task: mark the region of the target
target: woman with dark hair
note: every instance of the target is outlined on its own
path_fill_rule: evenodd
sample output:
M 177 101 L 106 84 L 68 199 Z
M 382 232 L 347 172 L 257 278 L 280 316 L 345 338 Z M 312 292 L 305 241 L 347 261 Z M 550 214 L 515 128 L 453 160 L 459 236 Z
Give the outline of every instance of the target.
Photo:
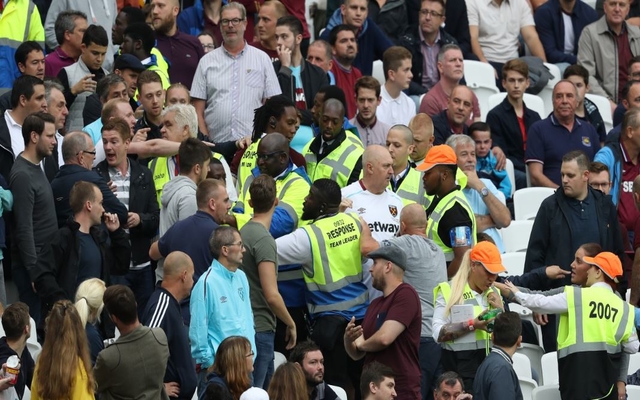
M 305 375 L 300 365 L 292 362 L 288 362 L 278 367 L 271 380 L 268 390 L 270 400 L 308 400 L 308 395 Z
M 209 374 L 206 381 L 207 388 L 199 398 L 199 400 L 205 400 L 209 398 L 205 396 L 209 391 L 208 387 L 212 385 L 218 385 L 228 390 L 231 394 L 234 400 L 239 400 L 241 394 L 251 386 L 251 374 L 253 371 L 253 358 L 254 354 L 251 347 L 251 344 L 247 338 L 240 336 L 230 336 L 222 341 L 216 352 L 214 363 L 208 370 Z
M 48 334 L 37 362 L 31 388 L 31 399 L 36 400 L 86 400 L 93 400 L 95 384 L 93 376 L 90 356 L 86 333 L 80 317 L 74 305 L 69 300 L 61 300 L 56 302 L 45 321 L 45 330 Z

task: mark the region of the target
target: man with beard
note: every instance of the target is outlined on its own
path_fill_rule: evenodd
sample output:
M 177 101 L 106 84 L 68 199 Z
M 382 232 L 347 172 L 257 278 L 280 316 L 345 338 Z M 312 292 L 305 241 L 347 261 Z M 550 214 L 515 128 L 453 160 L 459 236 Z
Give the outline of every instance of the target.
M 354 91 L 356 82 L 362 75 L 361 71 L 353 65 L 358 53 L 358 45 L 356 39 L 356 34 L 353 27 L 344 24 L 336 26 L 332 31 L 329 38 L 329 42 L 333 48 L 334 61 L 331 70 L 335 77 L 336 85 L 342 89 L 346 95 L 347 105 L 347 118 L 354 118 L 356 111 L 355 97 L 351 95 Z
M 382 292 L 383 296 L 372 301 L 361 325 L 357 325 L 353 316 L 346 328 L 344 336 L 345 349 L 352 359 L 365 359 L 365 366 L 376 361 L 392 368 L 395 372 L 396 390 L 400 399 L 407 400 L 421 400 L 420 369 L 418 353 L 420 341 L 422 315 L 419 296 L 412 285 L 402 282 L 407 262 L 404 251 L 397 245 L 385 240 L 378 249 L 367 255 L 374 261 L 370 269 L 374 288 Z
M 324 382 L 324 357 L 319 347 L 313 342 L 309 340 L 300 343 L 293 349 L 289 357 L 289 362 L 294 362 L 301 366 L 305 376 L 310 400 L 339 400 L 339 398 L 329 385 Z
M 183 33 L 178 30 L 176 20 L 179 10 L 179 5 L 177 0 L 155 0 L 151 1 L 152 9 L 153 26 L 156 32 L 157 47 L 163 55 L 174 67 L 169 69 L 169 74 L 170 82 L 179 82 L 190 88 L 200 60 L 204 54 L 203 47 L 196 37 Z

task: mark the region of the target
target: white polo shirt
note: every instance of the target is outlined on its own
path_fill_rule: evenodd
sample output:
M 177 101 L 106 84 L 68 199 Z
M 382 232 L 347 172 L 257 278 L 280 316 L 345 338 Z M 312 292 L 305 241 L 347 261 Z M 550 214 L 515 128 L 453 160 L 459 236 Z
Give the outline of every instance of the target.
M 416 115 L 416 103 L 408 96 L 404 92 L 400 92 L 400 94 L 397 98 L 393 98 L 386 89 L 385 85 L 381 85 L 381 102 L 376 111 L 376 116 L 379 120 L 388 125 L 391 126 L 398 124 L 408 125 L 410 120 Z

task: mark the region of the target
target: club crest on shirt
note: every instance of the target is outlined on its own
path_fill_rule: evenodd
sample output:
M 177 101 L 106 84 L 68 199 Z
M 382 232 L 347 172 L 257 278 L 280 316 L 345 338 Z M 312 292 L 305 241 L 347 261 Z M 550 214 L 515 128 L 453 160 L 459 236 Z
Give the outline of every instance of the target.
M 239 289 L 238 287 L 238 293 L 242 301 L 244 301 L 244 290 L 241 286 Z
M 590 147 L 591 147 L 591 142 L 589 137 L 585 136 L 582 137 L 582 142 L 583 146 Z
M 390 214 L 394 217 L 397 217 L 398 213 L 398 210 L 396 206 L 394 205 L 388 205 L 389 210 Z
M 361 207 L 356 210 L 360 215 L 365 213 L 366 212 L 366 208 L 362 207 Z

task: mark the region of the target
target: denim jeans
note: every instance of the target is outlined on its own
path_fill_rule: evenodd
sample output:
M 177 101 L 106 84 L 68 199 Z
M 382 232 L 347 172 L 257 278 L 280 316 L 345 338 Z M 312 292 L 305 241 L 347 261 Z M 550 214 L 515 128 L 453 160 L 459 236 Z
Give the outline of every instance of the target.
M 253 386 L 267 390 L 272 376 L 274 372 L 274 353 L 275 331 L 266 331 L 264 332 L 256 332 L 255 337 L 255 341 L 257 354 L 254 362 L 253 381 Z
M 29 308 L 29 313 L 36 323 L 38 328 L 44 328 L 41 319 L 42 318 L 41 311 L 42 310 L 40 297 L 33 290 L 29 274 L 24 266 L 20 265 L 12 265 L 12 272 L 13 280 L 18 290 L 20 301 L 25 303 Z M 34 335 L 35 331 L 30 334 Z
M 419 360 L 421 372 L 421 392 L 423 400 L 433 400 L 433 392 L 435 383 L 442 370 L 440 363 L 441 351 L 441 346 L 431 337 L 420 337 Z

